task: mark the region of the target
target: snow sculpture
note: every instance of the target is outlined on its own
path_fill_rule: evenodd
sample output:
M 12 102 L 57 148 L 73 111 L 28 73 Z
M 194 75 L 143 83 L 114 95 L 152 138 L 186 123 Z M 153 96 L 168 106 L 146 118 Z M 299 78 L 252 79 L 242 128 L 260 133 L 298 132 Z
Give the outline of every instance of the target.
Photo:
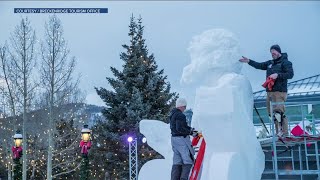
M 232 32 L 222 29 L 212 29 L 194 37 L 190 44 L 189 50 L 191 57 L 191 63 L 184 68 L 181 81 L 187 83 L 198 81 L 202 84 L 196 91 L 194 114 L 192 124 L 195 128 L 201 130 L 207 143 L 203 166 L 201 179 L 207 180 L 237 180 L 241 179 L 250 180 L 256 180 L 260 179 L 264 168 L 265 158 L 261 147 L 256 137 L 256 134 L 252 120 L 253 112 L 253 97 L 251 85 L 247 78 L 240 74 L 241 68 L 241 64 L 237 60 L 241 57 L 239 51 L 239 43 Z
M 247 78 L 240 74 L 242 64 L 237 61 L 240 57 L 238 40 L 232 32 L 222 29 L 212 29 L 194 37 L 190 44 L 189 50 L 191 58 L 191 63 L 184 68 L 181 80 L 184 83 L 191 83 L 196 82 L 202 85 L 196 89 L 195 106 L 192 121 L 192 127 L 202 131 L 206 141 L 206 151 L 202 169 L 201 180 L 260 180 L 264 168 L 265 158 L 261 147 L 256 137 L 256 133 L 252 121 L 253 111 L 253 97 L 251 85 Z M 166 180 L 170 179 L 173 152 L 171 148 L 170 133 L 170 128 L 168 124 L 155 120 L 142 120 L 140 123 L 140 132 L 146 136 L 148 144 L 166 159 L 158 159 L 147 162 L 141 169 L 139 173 L 139 180 Z

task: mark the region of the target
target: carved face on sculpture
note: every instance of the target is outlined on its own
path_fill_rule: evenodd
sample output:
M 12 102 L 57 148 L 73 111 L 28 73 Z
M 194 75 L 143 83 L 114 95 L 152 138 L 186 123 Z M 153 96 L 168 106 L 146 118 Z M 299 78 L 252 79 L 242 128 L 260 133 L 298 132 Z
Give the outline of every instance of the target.
M 241 63 L 237 62 L 240 56 L 239 47 L 239 42 L 233 33 L 227 30 L 223 29 L 212 29 L 203 32 L 199 35 L 194 36 L 189 46 L 188 50 L 190 54 L 191 59 L 191 63 L 185 67 L 184 67 L 181 81 L 186 83 L 190 83 L 204 78 L 208 73 L 212 75 L 216 73 L 221 76 L 225 73 L 240 73 L 241 69 Z

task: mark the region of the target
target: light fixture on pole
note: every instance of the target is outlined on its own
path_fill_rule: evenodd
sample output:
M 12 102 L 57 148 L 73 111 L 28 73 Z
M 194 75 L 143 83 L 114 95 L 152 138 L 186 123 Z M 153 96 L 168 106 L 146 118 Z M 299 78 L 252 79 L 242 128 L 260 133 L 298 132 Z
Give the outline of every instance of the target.
M 23 137 L 19 130 L 17 130 L 16 134 L 13 136 L 14 140 L 14 146 L 12 147 L 13 157 L 13 175 L 14 173 L 13 179 L 16 180 L 21 180 L 22 178 L 22 166 L 20 162 L 20 159 L 22 155 L 22 150 L 23 150 L 21 146 L 23 138 Z
M 147 141 L 146 137 L 143 137 L 142 139 L 142 143 L 146 143 Z
M 91 131 L 88 127 L 88 125 L 84 125 L 83 129 L 81 131 L 82 136 L 81 138 L 80 145 L 82 157 L 80 171 L 80 180 L 88 180 L 89 176 L 89 163 L 88 152 L 91 147 L 91 143 L 90 139 L 91 135 Z

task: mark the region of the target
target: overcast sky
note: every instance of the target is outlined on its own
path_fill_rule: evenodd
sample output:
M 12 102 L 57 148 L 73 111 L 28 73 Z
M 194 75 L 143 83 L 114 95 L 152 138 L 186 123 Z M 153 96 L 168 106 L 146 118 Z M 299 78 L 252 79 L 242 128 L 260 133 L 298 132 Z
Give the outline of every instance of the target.
M 185 2 L 148 2 L 144 1 L 138 2 L 114 2 L 67 2 L 59 1 L 55 2 L 45 1 L 10 2 L 0 1 L 0 44 L 4 44 L 22 17 L 28 16 L 37 32 L 37 39 L 43 38 L 44 24 L 50 14 L 14 14 L 13 8 L 42 8 L 65 7 L 74 8 L 78 7 L 87 8 L 109 8 L 109 14 L 57 14 L 64 26 L 64 34 L 72 54 L 77 57 L 77 72 L 82 74 L 80 87 L 87 92 L 87 103 L 102 105 L 103 103 L 96 94 L 94 87 L 104 87 L 109 88 L 105 77 L 113 76 L 108 67 L 121 68 L 122 62 L 118 56 L 123 50 L 121 45 L 129 42 L 128 31 L 129 20 L 132 13 L 136 16 L 142 15 L 145 31 L 145 37 L 149 52 L 154 53 L 159 68 L 164 69 L 172 86 L 172 90 L 187 98 L 191 107 L 193 106 L 194 96 L 196 87 L 181 85 L 180 80 L 183 67 L 190 63 L 190 58 L 187 50 L 189 43 L 193 36 L 201 33 L 206 30 L 214 28 L 225 28 L 236 34 L 240 41 L 242 54 L 257 61 L 264 61 L 271 58 L 269 51 L 271 44 L 279 44 L 283 52 L 287 52 L 290 60 L 293 64 L 295 72 L 293 81 L 320 73 L 320 2 L 290 1 L 266 1 L 262 2 L 248 1 L 233 2 L 229 1 L 213 2 L 208 1 L 196 2 L 189 1 Z M 254 91 L 260 90 L 265 78 L 265 72 L 254 69 L 248 66 L 243 66 L 242 72 L 250 79 Z

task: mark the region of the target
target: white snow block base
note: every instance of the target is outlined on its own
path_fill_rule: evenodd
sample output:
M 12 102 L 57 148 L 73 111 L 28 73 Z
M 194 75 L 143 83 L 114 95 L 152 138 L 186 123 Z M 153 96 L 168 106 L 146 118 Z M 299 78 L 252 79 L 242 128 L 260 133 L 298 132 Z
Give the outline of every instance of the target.
M 235 152 L 228 152 L 224 153 L 221 153 L 213 154 L 210 161 L 210 166 L 211 172 L 210 170 L 209 175 L 212 179 L 210 180 L 245 180 L 248 175 L 246 175 L 246 169 L 245 164 L 242 163 L 244 162 L 241 158 L 240 154 Z

